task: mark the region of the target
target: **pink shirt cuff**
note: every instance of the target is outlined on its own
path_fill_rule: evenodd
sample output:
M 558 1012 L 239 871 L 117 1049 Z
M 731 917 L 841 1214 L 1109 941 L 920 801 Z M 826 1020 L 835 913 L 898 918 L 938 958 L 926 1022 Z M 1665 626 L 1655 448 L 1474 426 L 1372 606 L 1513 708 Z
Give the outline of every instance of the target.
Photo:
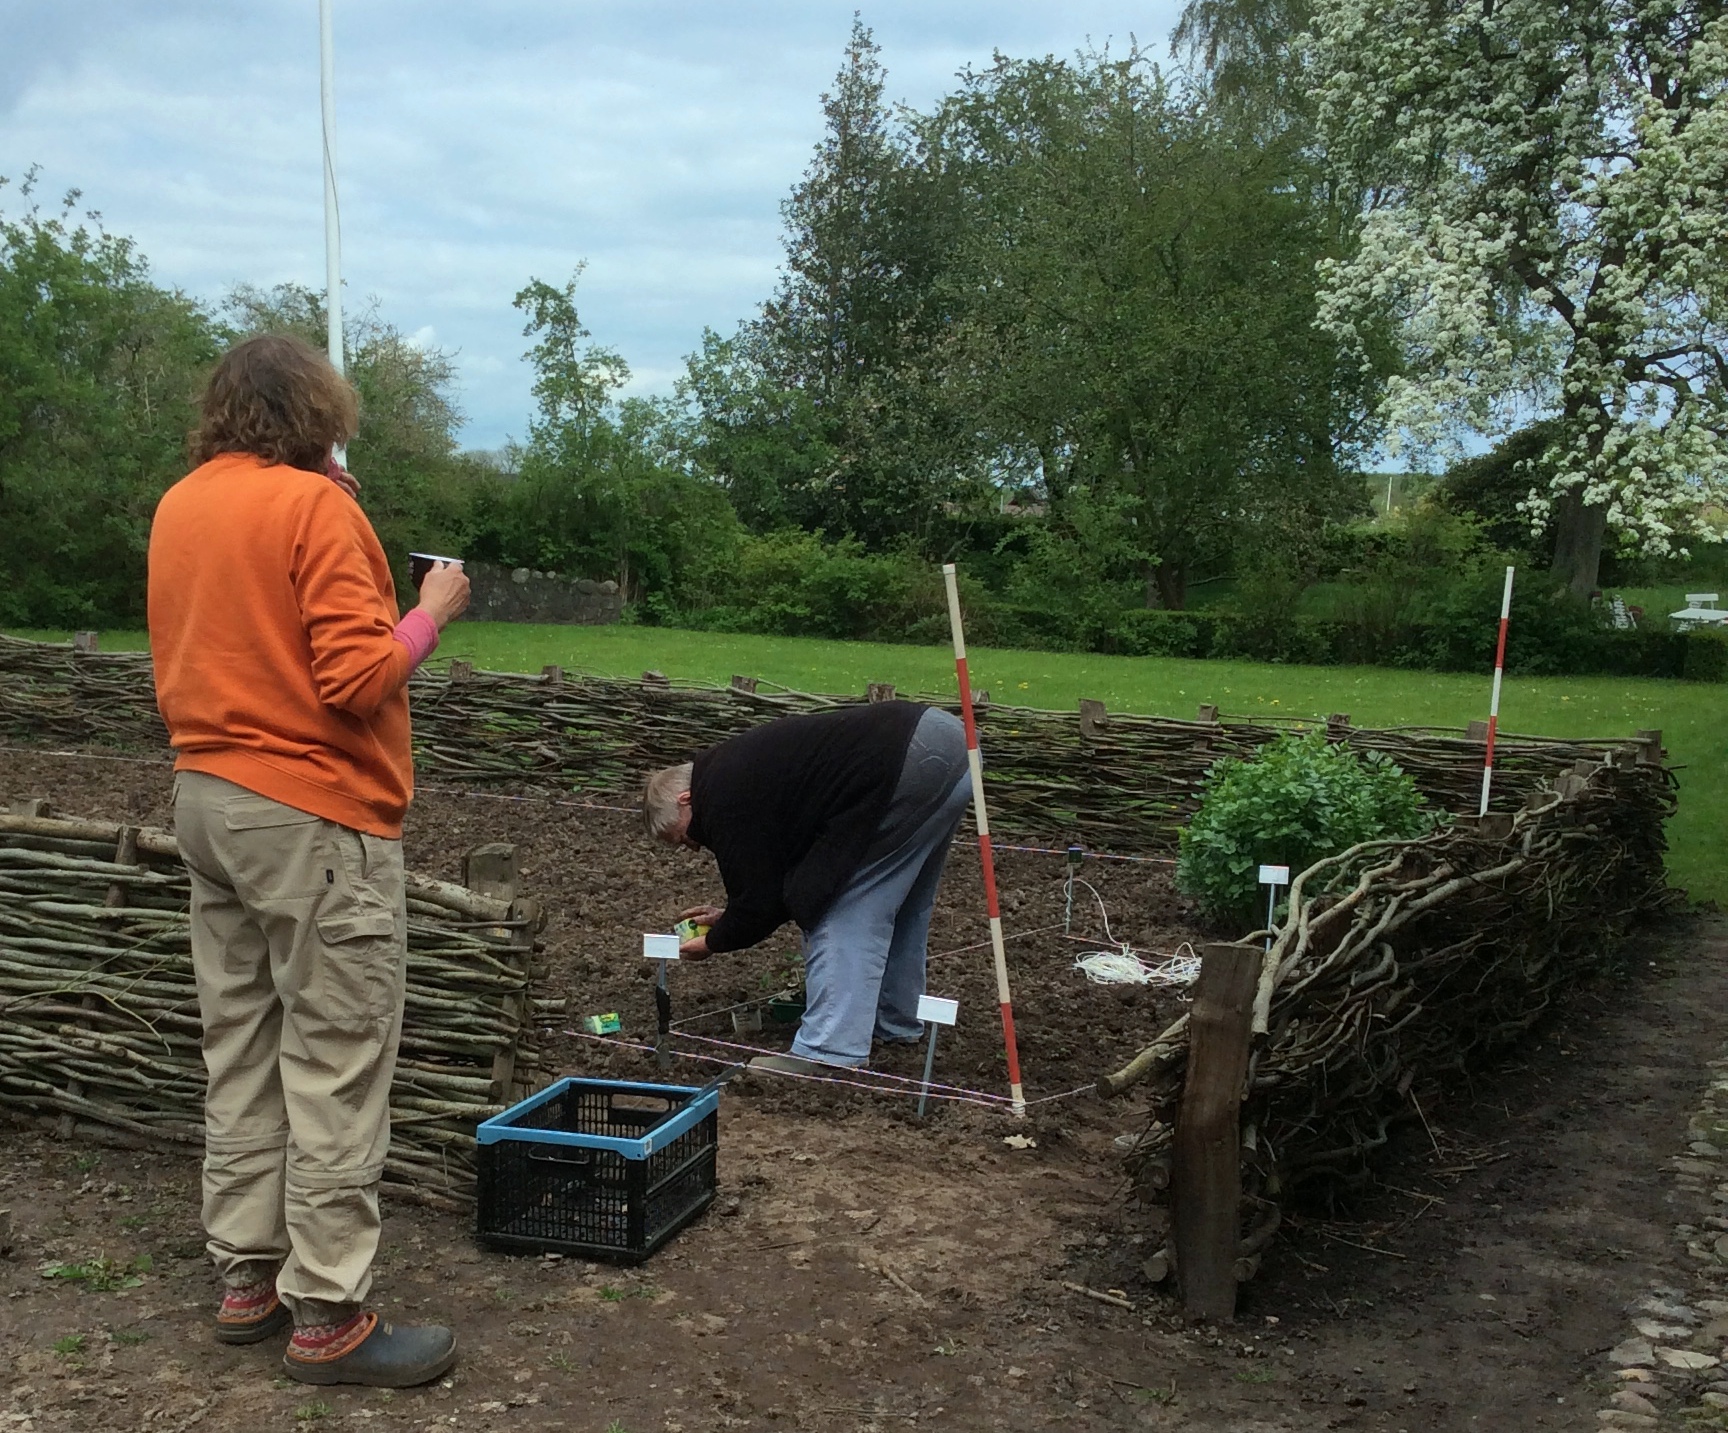
M 439 644 L 439 632 L 433 620 L 421 609 L 416 608 L 409 611 L 396 626 L 392 635 L 407 648 L 410 658 L 410 672 L 415 669 L 430 656 Z

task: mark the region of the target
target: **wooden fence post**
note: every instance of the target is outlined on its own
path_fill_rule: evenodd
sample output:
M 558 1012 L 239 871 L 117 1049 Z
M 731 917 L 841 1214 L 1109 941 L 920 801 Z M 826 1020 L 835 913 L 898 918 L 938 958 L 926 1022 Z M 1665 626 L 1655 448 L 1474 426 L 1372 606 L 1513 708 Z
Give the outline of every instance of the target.
M 1217 1320 L 1234 1317 L 1240 1234 L 1240 1103 L 1247 1070 L 1253 1002 L 1264 953 L 1251 946 L 1211 943 L 1204 948 L 1189 1017 L 1189 1054 L 1174 1136 L 1171 1196 L 1172 1236 L 1181 1301 L 1190 1313 Z
M 509 843 L 487 843 L 470 848 L 464 859 L 464 886 L 478 893 L 507 903 L 515 903 L 518 892 L 518 859 L 516 846 Z M 516 1064 L 519 1034 L 493 1056 L 492 1078 L 496 1100 L 507 1105 L 516 1099 Z M 530 1013 L 523 996 L 506 996 L 506 1013 L 515 1015 L 519 1031 Z M 491 933 L 507 937 L 508 929 L 497 928 Z
M 891 701 L 895 700 L 896 690 L 895 685 L 891 683 L 868 682 L 866 690 L 867 701 L 872 704 Z
M 741 694 L 753 694 L 757 691 L 759 679 L 744 675 L 734 674 L 730 680 L 730 689 Z
M 95 631 L 80 631 L 73 634 L 73 649 L 75 653 L 88 654 L 95 654 L 99 652 L 99 633 Z
M 1347 741 L 1351 724 L 1351 719 L 1349 713 L 1331 713 L 1327 719 L 1327 740 L 1333 742 Z
M 1101 701 L 1090 699 L 1081 699 L 1079 703 L 1079 724 L 1082 735 L 1089 740 L 1098 740 L 1109 726 L 1110 721 L 1105 704 Z
M 453 659 L 449 667 L 449 680 L 453 682 L 459 682 L 471 680 L 474 674 L 473 662 L 462 659 Z
M 1197 721 L 1208 724 L 1216 724 L 1219 719 L 1219 707 L 1215 704 L 1202 703 L 1198 705 L 1197 716 Z
M 553 687 L 562 687 L 564 683 L 564 668 L 560 665 L 548 664 L 542 667 L 541 678 L 544 684 Z
M 134 826 L 123 824 L 119 827 L 113 862 L 118 865 L 132 866 L 138 864 L 138 830 Z M 126 906 L 129 899 L 128 887 L 122 882 L 110 883 L 103 902 L 105 909 L 117 910 Z M 57 1130 L 58 1136 L 63 1140 L 71 1140 L 76 1130 L 77 1118 L 70 1110 L 61 1114 Z M 67 1094 L 74 1100 L 82 1099 L 86 1093 L 83 1080 L 74 1078 L 67 1081 Z M 87 993 L 81 1000 L 81 1009 L 92 1012 L 102 1006 L 101 998 Z M 75 1021 L 74 1028 L 80 1030 L 87 1028 L 84 1021 Z M 23 813 L 48 815 L 45 808 L 41 813 Z

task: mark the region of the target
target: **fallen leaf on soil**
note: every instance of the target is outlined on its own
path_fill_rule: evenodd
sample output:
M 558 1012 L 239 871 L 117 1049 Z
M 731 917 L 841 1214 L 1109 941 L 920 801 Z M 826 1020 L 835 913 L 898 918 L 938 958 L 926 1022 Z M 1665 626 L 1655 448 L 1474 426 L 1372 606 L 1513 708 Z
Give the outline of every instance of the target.
M 1036 1142 L 1034 1138 L 1022 1135 L 1011 1135 L 1003 1137 L 1003 1143 L 1013 1149 L 1022 1150 L 1036 1147 Z

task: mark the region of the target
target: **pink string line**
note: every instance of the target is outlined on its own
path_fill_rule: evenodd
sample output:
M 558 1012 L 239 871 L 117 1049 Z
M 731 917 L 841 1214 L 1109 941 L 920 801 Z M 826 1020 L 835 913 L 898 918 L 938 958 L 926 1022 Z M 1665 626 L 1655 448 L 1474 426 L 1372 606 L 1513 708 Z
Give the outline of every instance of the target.
M 760 1071 L 790 1078 L 828 1085 L 855 1088 L 874 1095 L 908 1095 L 916 1093 L 827 1076 L 801 1074 L 789 1071 Z M 931 1098 L 974 1104 L 986 1108 L 999 1108 L 998 1099 L 983 1092 L 943 1093 L 939 1087 L 932 1085 Z M 654 1046 L 613 1036 L 600 1036 L 566 1029 L 565 1034 L 653 1054 Z M 747 1062 L 690 1051 L 678 1051 L 678 1057 L 738 1069 L 747 1068 Z M 752 1049 L 754 1054 L 772 1054 L 777 1052 L 745 1046 L 736 1048 Z
M 165 766 L 171 764 L 172 758 L 148 758 L 107 754 L 90 751 L 55 749 L 36 747 L 24 747 L 0 746 L 0 752 L 13 754 L 109 761 L 130 764 Z
M 789 1071 L 760 1071 L 795 1079 L 859 1089 L 877 1095 L 910 1096 L 923 1090 L 922 1080 L 864 1069 L 850 1071 L 875 1078 L 907 1081 L 911 1087 L 903 1089 L 868 1084 L 829 1076 L 801 1074 Z M 997 1109 L 1013 1103 L 1010 1097 L 932 1082 L 929 1087 L 930 1097 Z M 655 1046 L 614 1036 L 595 1035 L 567 1029 L 565 1035 L 654 1054 Z M 747 1068 L 747 1062 L 682 1050 L 677 1052 L 679 1058 L 737 1068 Z M 1089 1084 L 1071 1090 L 1024 1102 L 1029 1106 L 1063 1100 L 1094 1091 L 1096 1086 Z M 781 1053 L 773 1050 L 715 1040 L 704 1042 L 757 1055 Z M 701 1040 L 705 1037 L 682 1035 L 684 1039 Z
M 420 785 L 416 790 L 428 793 L 498 801 L 519 802 L 529 802 L 567 808 L 598 810 L 640 816 L 640 807 L 626 807 L 594 802 L 564 800 L 550 797 L 531 795 L 473 791 L 437 786 Z

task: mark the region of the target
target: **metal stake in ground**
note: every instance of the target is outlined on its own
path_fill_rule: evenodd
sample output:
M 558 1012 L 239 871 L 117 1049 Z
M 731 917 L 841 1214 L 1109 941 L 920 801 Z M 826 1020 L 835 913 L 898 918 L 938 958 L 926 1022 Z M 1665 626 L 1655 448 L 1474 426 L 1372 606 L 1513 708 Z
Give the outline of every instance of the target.
M 917 1113 L 920 1120 L 924 1116 L 931 1079 L 939 1026 L 952 1026 L 957 1020 L 957 1001 L 925 995 L 920 997 L 916 1016 L 928 1026 L 928 1045 Z
M 994 957 L 997 988 L 1013 1112 L 1018 1116 L 1024 1115 L 1025 1105 L 1013 1020 L 1012 1005 L 982 774 L 981 761 L 969 677 L 955 567 L 951 562 L 943 567 L 948 602 L 960 700 L 968 749 L 968 757 L 988 918 Z
M 1488 813 L 1492 776 L 1492 771 L 1507 633 L 1515 568 L 1509 565 L 1506 570 L 1492 687 L 1490 712 L 1487 731 L 1483 775 L 1479 806 L 1479 817 Z
M 1272 945 L 1272 929 L 1274 921 L 1278 889 L 1290 883 L 1290 868 L 1286 866 L 1261 864 L 1259 868 L 1258 877 L 1259 883 L 1268 887 L 1268 907 L 1267 926 L 1268 932 L 1264 948 L 1269 952 Z
M 657 1032 L 655 1050 L 657 1068 L 665 1070 L 670 1067 L 672 1054 L 670 1044 L 671 1006 L 667 973 L 670 963 L 680 960 L 680 937 L 675 934 L 643 933 L 643 955 L 657 965 L 655 996 L 657 1015 Z

